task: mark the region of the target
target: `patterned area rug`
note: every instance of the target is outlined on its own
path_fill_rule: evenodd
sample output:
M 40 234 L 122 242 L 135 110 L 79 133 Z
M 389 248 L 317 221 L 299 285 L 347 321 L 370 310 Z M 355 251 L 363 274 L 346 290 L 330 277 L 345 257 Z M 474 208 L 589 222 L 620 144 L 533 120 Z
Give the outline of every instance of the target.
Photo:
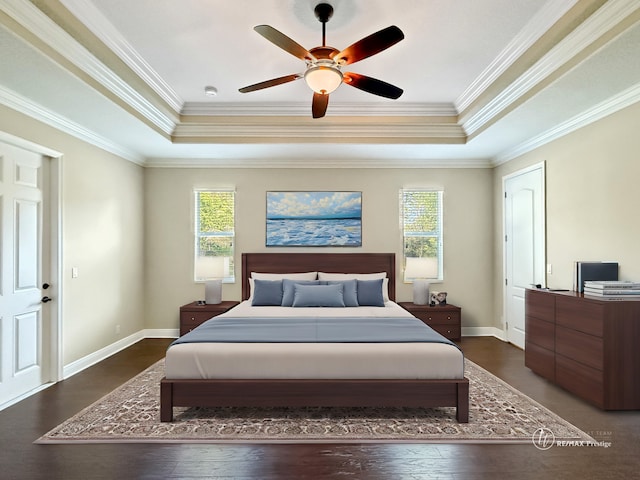
M 35 443 L 76 443 L 138 442 L 211 443 L 240 442 L 244 443 L 277 442 L 302 443 L 306 442 L 351 443 L 381 442 L 438 443 L 455 443 L 459 442 L 530 443 L 535 431 L 541 428 L 549 429 L 557 439 L 594 440 L 585 433 L 477 365 L 466 360 L 466 375 L 470 382 L 470 423 L 457 424 L 453 408 L 214 408 L 174 408 L 174 423 L 160 423 L 159 418 L 159 383 L 164 373 L 163 361 L 158 362 L 123 385 L 41 437 Z

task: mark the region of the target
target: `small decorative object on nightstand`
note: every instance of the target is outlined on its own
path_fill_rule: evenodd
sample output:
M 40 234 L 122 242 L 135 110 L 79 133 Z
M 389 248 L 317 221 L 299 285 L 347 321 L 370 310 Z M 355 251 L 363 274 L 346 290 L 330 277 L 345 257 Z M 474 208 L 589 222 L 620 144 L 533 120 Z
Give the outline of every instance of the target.
M 195 328 L 207 320 L 223 313 L 236 306 L 240 302 L 234 301 L 223 301 L 217 304 L 207 304 L 201 301 L 197 301 L 181 306 L 180 309 L 180 335 L 182 336 Z
M 419 305 L 409 302 L 399 302 L 399 305 L 429 326 L 445 337 L 451 340 L 461 340 L 461 308 L 451 304 L 438 305 L 434 306 L 424 305 Z

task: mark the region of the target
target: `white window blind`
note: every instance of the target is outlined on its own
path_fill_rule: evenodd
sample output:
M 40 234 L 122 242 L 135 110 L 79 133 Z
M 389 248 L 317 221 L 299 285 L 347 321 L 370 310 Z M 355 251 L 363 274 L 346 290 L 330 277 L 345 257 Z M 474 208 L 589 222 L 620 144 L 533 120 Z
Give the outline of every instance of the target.
M 423 278 L 433 280 L 443 280 L 442 202 L 443 192 L 436 190 L 403 189 L 401 193 L 401 204 L 403 236 L 404 282 L 411 282 L 416 278 Z
M 195 190 L 195 221 L 194 276 L 196 281 L 202 281 L 212 278 L 223 278 L 225 282 L 231 283 L 235 281 L 234 256 L 235 232 L 235 192 L 227 190 Z

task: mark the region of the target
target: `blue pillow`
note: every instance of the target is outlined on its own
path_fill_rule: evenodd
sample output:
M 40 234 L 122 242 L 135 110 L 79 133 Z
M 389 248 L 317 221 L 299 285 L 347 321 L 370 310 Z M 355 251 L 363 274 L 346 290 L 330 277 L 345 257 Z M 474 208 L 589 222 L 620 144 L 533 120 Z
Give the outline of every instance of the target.
M 295 285 L 317 285 L 321 283 L 317 280 L 311 280 L 307 281 L 303 280 L 287 279 L 282 279 L 283 293 L 281 306 L 291 307 L 293 304 L 295 289 Z
M 339 284 L 333 285 L 304 285 L 296 284 L 294 287 L 295 290 L 293 303 L 292 307 L 345 307 L 343 296 L 343 285 Z
M 359 306 L 357 294 L 357 282 L 355 278 L 350 280 L 330 281 L 322 281 L 322 284 L 330 285 L 337 284 L 343 284 L 343 297 L 344 303 L 346 307 L 357 307 Z
M 254 279 L 254 292 L 252 302 L 252 306 L 280 306 L 282 302 L 283 293 L 282 280 L 262 280 Z
M 359 306 L 369 306 L 384 307 L 384 300 L 382 290 L 383 279 L 376 279 L 374 280 L 357 280 L 357 298 Z

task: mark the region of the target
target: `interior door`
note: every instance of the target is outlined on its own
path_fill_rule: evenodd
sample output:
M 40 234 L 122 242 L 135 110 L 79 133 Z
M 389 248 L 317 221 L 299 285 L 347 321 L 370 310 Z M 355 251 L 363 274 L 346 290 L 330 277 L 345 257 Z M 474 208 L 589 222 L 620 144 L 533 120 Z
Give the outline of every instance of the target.
M 504 210 L 505 252 L 505 330 L 506 340 L 521 348 L 525 347 L 525 290 L 535 284 L 545 285 L 545 212 L 544 163 L 530 168 L 504 178 L 504 190 L 505 206 Z
M 2 274 L 0 278 L 0 405 L 39 387 L 49 381 L 50 343 L 51 328 L 48 321 L 47 308 L 43 306 L 42 299 L 47 290 L 43 290 L 43 265 L 49 265 L 49 259 L 43 257 L 43 226 L 44 201 L 43 188 L 45 163 L 42 155 L 5 143 L 0 143 L 0 217 L 2 229 L 0 243 Z

